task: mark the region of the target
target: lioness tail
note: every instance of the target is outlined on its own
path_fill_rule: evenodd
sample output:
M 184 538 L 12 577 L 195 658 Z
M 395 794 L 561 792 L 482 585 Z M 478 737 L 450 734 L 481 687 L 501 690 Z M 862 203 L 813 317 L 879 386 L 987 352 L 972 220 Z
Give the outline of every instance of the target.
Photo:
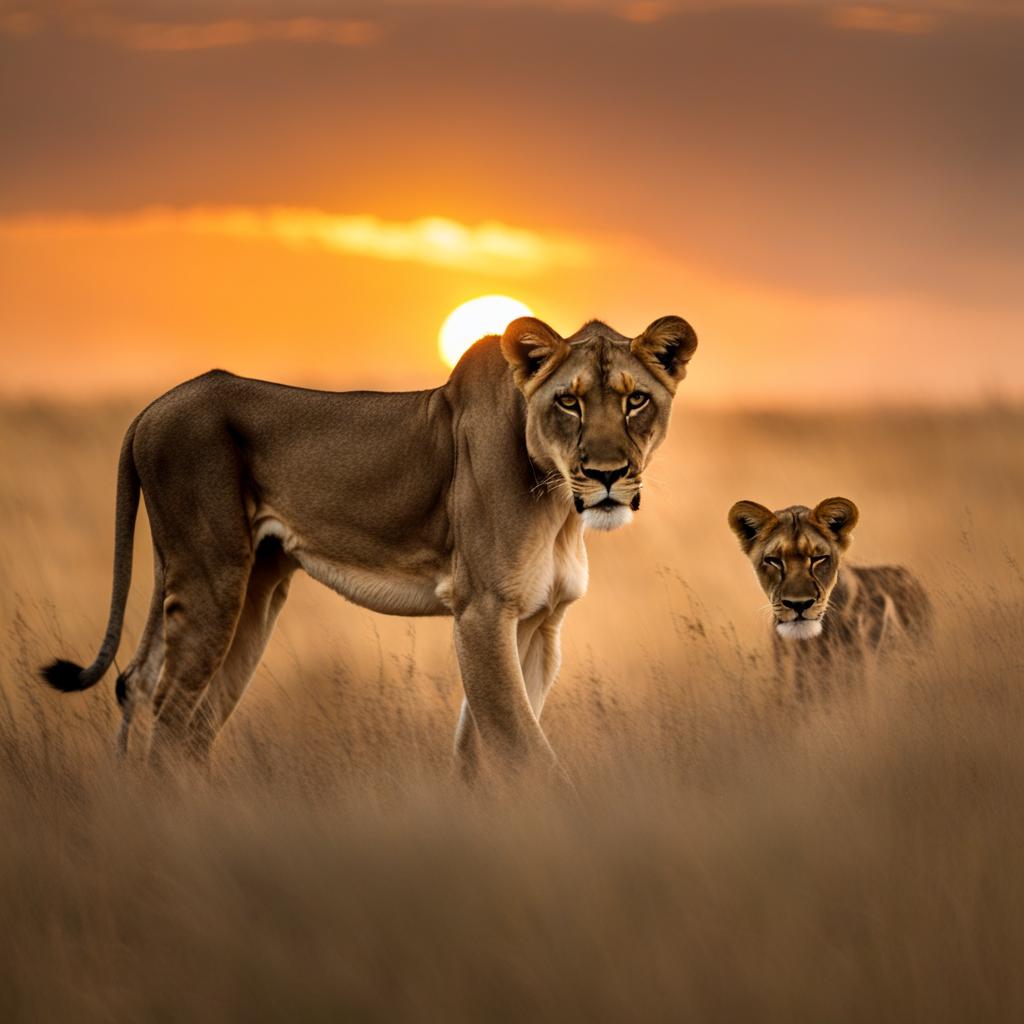
M 62 692 L 72 692 L 87 689 L 99 681 L 112 663 L 119 645 L 132 570 L 133 540 L 140 493 L 140 482 L 134 462 L 132 449 L 138 417 L 126 431 L 119 459 L 117 482 L 115 524 L 115 542 L 111 604 L 106 632 L 101 646 L 94 662 L 85 668 L 75 663 L 61 659 L 56 660 L 41 670 L 41 676 L 51 687 Z

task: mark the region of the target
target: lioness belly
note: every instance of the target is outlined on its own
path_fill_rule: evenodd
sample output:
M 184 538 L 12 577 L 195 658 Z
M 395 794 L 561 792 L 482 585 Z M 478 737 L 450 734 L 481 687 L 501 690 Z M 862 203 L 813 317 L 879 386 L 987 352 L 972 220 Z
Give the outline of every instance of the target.
M 424 571 L 412 571 L 399 565 L 393 568 L 382 569 L 347 563 L 343 557 L 329 557 L 314 549 L 278 518 L 259 517 L 254 525 L 254 540 L 256 544 L 268 537 L 277 537 L 284 548 L 310 576 L 355 604 L 380 613 L 408 616 L 450 615 L 450 606 L 444 599 L 447 593 L 445 585 L 447 574 Z

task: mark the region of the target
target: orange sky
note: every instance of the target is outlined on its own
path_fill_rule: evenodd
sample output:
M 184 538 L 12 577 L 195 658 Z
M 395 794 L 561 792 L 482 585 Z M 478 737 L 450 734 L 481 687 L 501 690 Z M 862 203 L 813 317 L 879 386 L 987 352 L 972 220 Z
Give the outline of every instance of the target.
M 0 391 L 7 394 L 146 395 L 211 366 L 321 386 L 423 387 L 444 379 L 435 339 L 445 314 L 463 300 L 493 291 L 513 295 L 566 334 L 594 315 L 631 334 L 668 311 L 690 318 L 702 340 L 687 388 L 693 402 L 752 405 L 966 401 L 1024 397 L 1024 203 L 1024 146 L 1017 103 L 1024 92 L 1024 21 L 1009 3 L 606 2 L 524 3 L 350 2 L 143 2 L 0 5 Z

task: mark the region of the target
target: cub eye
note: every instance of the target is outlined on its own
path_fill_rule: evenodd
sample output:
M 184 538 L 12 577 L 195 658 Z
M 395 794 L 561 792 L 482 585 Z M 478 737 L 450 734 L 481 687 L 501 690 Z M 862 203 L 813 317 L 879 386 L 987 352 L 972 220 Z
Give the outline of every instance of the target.
M 830 556 L 826 555 L 811 556 L 811 567 L 820 565 L 824 566 L 829 562 Z
M 782 560 L 773 556 L 765 556 L 764 561 L 765 564 L 774 568 L 781 569 L 782 567 Z
M 556 397 L 556 404 L 562 408 L 574 412 L 578 412 L 580 407 L 578 399 L 574 395 L 568 394 L 563 394 Z
M 649 402 L 650 398 L 648 394 L 642 392 L 634 391 L 627 396 L 626 401 L 626 407 L 628 411 L 635 411 L 643 407 Z

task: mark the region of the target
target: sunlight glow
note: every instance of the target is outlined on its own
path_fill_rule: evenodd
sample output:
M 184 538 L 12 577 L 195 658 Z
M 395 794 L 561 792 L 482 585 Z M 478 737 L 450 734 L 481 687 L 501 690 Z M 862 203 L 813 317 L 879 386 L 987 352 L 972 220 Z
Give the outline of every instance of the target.
M 510 322 L 518 317 L 532 315 L 532 311 L 521 301 L 502 295 L 486 295 L 468 301 L 459 306 L 446 318 L 439 332 L 439 349 L 442 359 L 448 366 L 453 367 L 465 352 L 475 341 L 488 334 L 502 334 Z

